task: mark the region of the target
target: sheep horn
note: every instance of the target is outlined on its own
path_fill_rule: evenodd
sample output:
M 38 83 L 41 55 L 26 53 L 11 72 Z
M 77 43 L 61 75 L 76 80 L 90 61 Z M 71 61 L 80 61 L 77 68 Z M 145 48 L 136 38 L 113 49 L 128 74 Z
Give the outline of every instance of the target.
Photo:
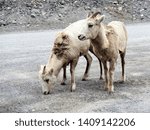
M 98 14 L 101 15 L 103 13 L 99 12 L 94 13 L 91 17 L 91 18 L 95 18 Z

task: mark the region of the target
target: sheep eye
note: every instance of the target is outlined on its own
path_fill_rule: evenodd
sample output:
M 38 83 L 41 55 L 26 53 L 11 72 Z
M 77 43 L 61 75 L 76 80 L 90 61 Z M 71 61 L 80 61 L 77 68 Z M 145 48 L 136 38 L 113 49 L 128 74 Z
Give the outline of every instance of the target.
M 94 26 L 91 24 L 89 24 L 88 27 L 91 28 Z
M 44 80 L 47 84 L 49 81 L 49 79 Z

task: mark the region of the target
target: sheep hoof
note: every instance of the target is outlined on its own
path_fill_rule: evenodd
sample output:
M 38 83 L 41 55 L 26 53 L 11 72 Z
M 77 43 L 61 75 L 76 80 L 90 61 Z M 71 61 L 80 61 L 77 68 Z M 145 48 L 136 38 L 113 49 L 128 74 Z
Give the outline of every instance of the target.
M 112 91 L 108 91 L 108 94 L 111 95 L 115 92 Z
M 43 94 L 46 95 L 50 94 L 50 91 L 44 91 Z
M 82 77 L 82 81 L 86 81 L 88 77 L 88 74 L 84 74 L 83 79 Z
M 76 84 L 73 84 L 71 87 L 71 92 L 74 92 L 76 88 Z
M 47 95 L 47 92 L 46 91 L 42 94 Z
M 71 92 L 75 92 L 75 90 L 71 89 Z
M 100 76 L 100 80 L 103 80 L 103 78 L 104 77 Z
M 66 85 L 66 83 L 65 82 L 61 82 L 61 85 Z
M 126 81 L 123 80 L 120 80 L 119 83 L 122 84 Z
M 70 89 L 71 92 L 75 92 L 75 89 L 73 88 Z
M 86 78 L 82 78 L 82 81 L 87 81 L 87 79 Z
M 108 88 L 104 87 L 104 91 L 108 91 Z
M 114 90 L 113 89 L 111 90 L 108 89 L 108 94 L 110 95 L 114 93 Z

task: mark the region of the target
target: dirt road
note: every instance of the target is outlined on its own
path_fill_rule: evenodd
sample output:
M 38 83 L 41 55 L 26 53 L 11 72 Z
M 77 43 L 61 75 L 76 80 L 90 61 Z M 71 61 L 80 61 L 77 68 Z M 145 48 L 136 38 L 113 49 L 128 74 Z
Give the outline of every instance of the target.
M 115 90 L 114 94 L 110 95 L 105 91 L 103 89 L 103 85 L 104 81 L 99 81 L 99 68 L 97 59 L 93 57 L 93 62 L 91 68 L 89 79 L 88 81 L 81 81 L 82 76 L 85 68 L 85 59 L 81 57 L 76 70 L 76 79 L 77 87 L 76 91 L 72 93 L 69 90 L 70 80 L 69 69 L 68 72 L 68 81 L 66 86 L 62 86 L 59 84 L 62 76 L 61 77 L 61 73 L 58 78 L 58 83 L 54 89 L 53 94 L 44 96 L 41 91 L 41 86 L 38 80 L 38 71 L 41 64 L 46 64 L 51 50 L 55 34 L 59 30 L 53 30 L 45 31 L 17 33 L 1 34 L 0 37 L 0 112 L 67 112 L 150 112 L 150 44 L 150 26 L 149 22 L 144 24 L 127 25 L 129 36 L 129 38 L 126 59 L 126 72 L 127 80 L 124 84 L 120 84 L 119 81 L 121 75 L 120 62 L 119 58 L 115 73 Z

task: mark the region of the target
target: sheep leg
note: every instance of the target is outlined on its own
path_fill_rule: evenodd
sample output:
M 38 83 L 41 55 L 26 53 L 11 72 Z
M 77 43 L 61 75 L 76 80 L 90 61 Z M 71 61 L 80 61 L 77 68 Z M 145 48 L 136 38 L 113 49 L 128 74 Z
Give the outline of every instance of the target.
M 104 79 L 103 78 L 102 73 L 103 75 L 102 63 L 100 59 L 98 57 L 100 69 L 100 80 Z
M 106 90 L 107 91 L 109 87 L 109 79 L 108 72 L 107 61 L 102 61 L 103 63 L 104 68 L 105 80 L 104 90 Z
M 97 53 L 94 53 L 92 45 L 89 50 L 90 50 L 90 52 L 96 56 L 99 62 L 100 72 L 100 78 L 98 79 L 102 80 L 103 78 L 102 73 L 103 75 L 102 62 L 101 61 L 96 54 Z
M 76 87 L 75 78 L 75 68 L 77 64 L 78 60 L 78 59 L 71 61 L 70 66 L 71 80 L 71 89 L 70 87 L 71 92 L 75 91 Z
M 86 69 L 84 75 L 82 79 L 82 81 L 86 81 L 89 74 L 90 66 L 91 68 L 92 58 L 88 52 L 85 56 L 84 54 L 85 60 L 86 58 L 87 64 Z
M 66 66 L 64 66 L 63 69 L 63 79 L 61 83 L 61 85 L 66 85 L 65 80 L 66 82 L 67 77 L 66 76 Z
M 121 82 L 124 82 L 125 80 L 125 58 L 124 60 L 125 56 L 125 51 L 124 53 L 120 52 L 121 61 L 122 69 L 122 73 Z
M 109 93 L 114 92 L 114 87 L 113 83 L 114 79 L 114 75 L 115 65 L 115 61 L 111 60 L 113 61 L 110 61 L 109 75 L 109 86 L 108 91 Z

